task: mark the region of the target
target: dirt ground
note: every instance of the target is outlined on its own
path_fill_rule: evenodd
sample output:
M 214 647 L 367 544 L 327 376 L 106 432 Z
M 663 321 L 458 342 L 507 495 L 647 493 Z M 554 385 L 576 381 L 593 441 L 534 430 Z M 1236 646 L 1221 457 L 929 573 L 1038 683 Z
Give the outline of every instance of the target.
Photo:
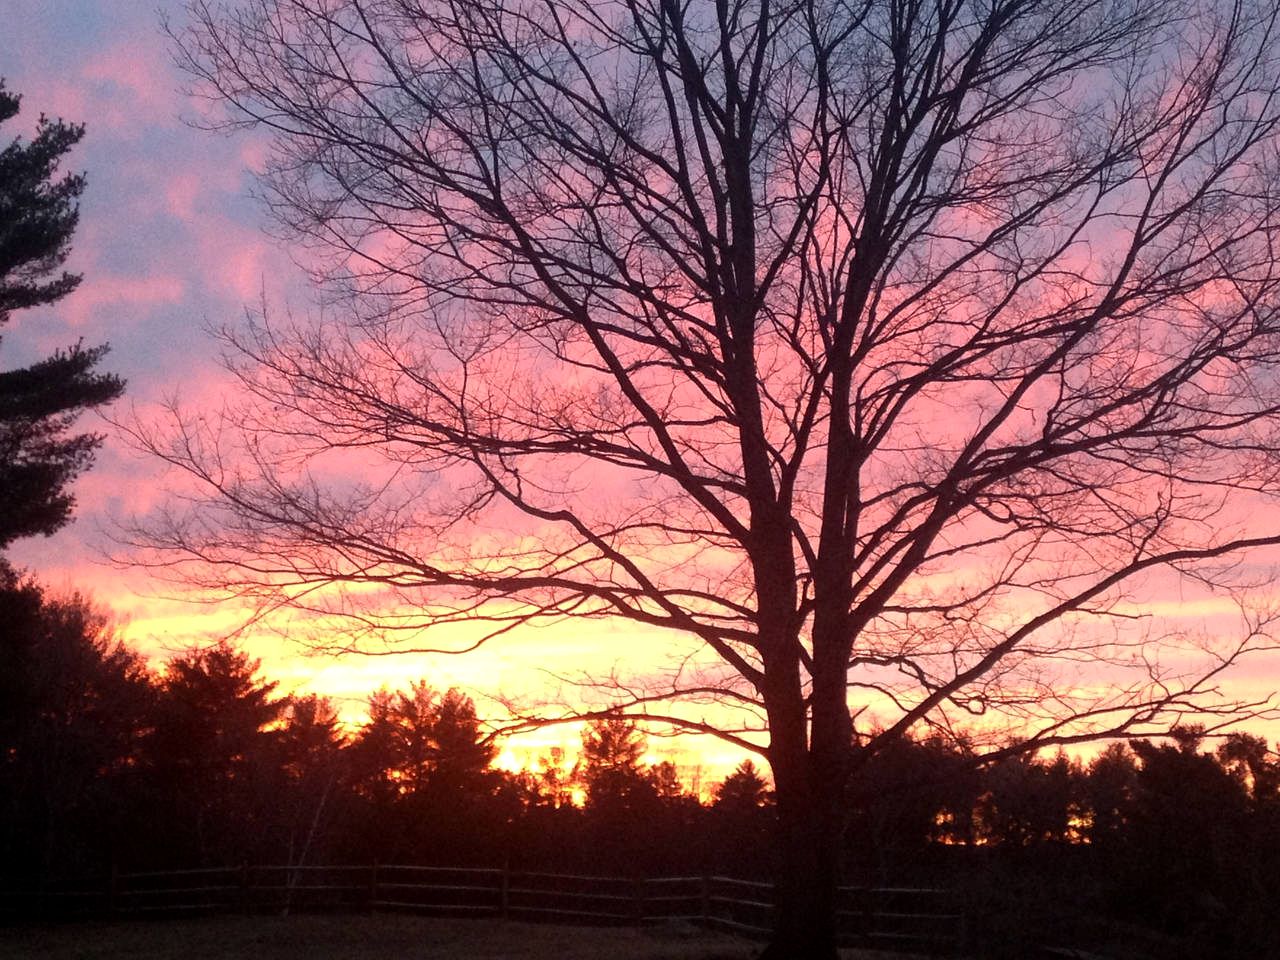
M 244 917 L 232 916 L 112 923 L 72 923 L 61 925 L 0 928 L 0 959 L 5 960 L 248 960 L 603 960 L 750 960 L 759 953 L 760 944 L 686 924 L 638 928 L 588 928 L 500 921 L 463 920 L 386 915 L 348 915 L 336 916 Z M 905 955 L 879 951 L 843 950 L 844 960 L 905 960 Z

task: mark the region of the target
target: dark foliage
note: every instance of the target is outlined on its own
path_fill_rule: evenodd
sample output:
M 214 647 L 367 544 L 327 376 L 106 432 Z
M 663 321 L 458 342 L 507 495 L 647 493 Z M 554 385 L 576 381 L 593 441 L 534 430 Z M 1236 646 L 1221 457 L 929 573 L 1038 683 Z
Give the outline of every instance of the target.
M 19 538 L 53 533 L 69 521 L 74 504 L 69 484 L 90 466 L 102 438 L 94 433 L 70 434 L 71 427 L 79 413 L 119 398 L 125 386 L 121 378 L 94 369 L 107 352 L 106 346 L 87 348 L 78 343 L 28 367 L 0 372 L 0 550 Z M 58 175 L 62 158 L 83 137 L 84 127 L 41 117 L 31 142 L 16 138 L 0 151 L 0 327 L 9 320 L 12 311 L 55 302 L 75 290 L 81 278 L 62 269 L 78 219 L 78 200 L 85 186 L 84 175 Z M 0 124 L 19 112 L 20 98 L 4 89 L 0 81 Z
M 278 697 L 250 657 L 228 644 L 187 652 L 154 676 L 115 641 L 105 620 L 83 598 L 56 599 L 6 569 L 0 596 L 0 642 L 11 669 L 0 676 L 0 788 L 4 881 L 15 887 L 101 876 L 113 865 L 121 869 L 260 863 L 412 862 L 624 875 L 719 873 L 767 878 L 775 867 L 768 839 L 775 815 L 770 784 L 748 760 L 703 799 L 689 794 L 672 763 L 647 764 L 645 734 L 629 719 L 599 719 L 585 728 L 577 764 L 569 771 L 559 750 L 532 772 L 494 769 L 495 750 L 470 699 L 455 689 L 440 693 L 423 681 L 371 695 L 365 722 L 346 734 L 331 703 L 317 696 Z M 1197 730 L 1182 730 L 1168 742 L 1140 740 L 1112 745 L 1084 765 L 1061 754 L 982 764 L 964 743 L 908 738 L 868 758 L 855 744 L 847 806 L 852 824 L 842 848 L 843 882 L 876 886 L 940 885 L 961 891 L 993 956 L 1023 956 L 1040 942 L 1100 943 L 1124 929 L 1158 941 L 1157 956 L 1274 956 L 1275 876 L 1280 866 L 1280 756 L 1258 737 L 1237 733 L 1210 744 Z
M 27 145 L 16 139 L 0 152 L 0 323 L 6 322 L 10 311 L 54 302 L 73 291 L 82 277 L 59 270 L 69 255 L 71 237 L 78 223 L 78 201 L 86 182 L 82 174 L 56 178 L 62 157 L 82 139 L 84 126 L 46 120 L 42 115 L 35 138 Z M 20 111 L 20 97 L 6 90 L 0 80 L 0 123 L 13 119 Z
M 158 808 L 165 814 L 162 830 L 169 835 L 167 850 L 176 861 L 203 865 L 232 862 L 248 853 L 257 858 L 265 852 L 266 810 L 276 802 L 271 762 L 279 756 L 279 731 L 273 726 L 284 713 L 285 701 L 273 698 L 274 685 L 258 678 L 258 663 L 226 643 L 192 651 L 169 662 L 158 684 L 159 694 L 146 758 Z
M 147 730 L 154 691 L 141 660 L 115 640 L 108 619 L 82 596 L 53 597 L 0 561 L 0 726 L 0 861 L 40 884 L 98 869 L 115 855 L 117 843 L 131 844 L 135 835 L 128 827 L 141 739 Z

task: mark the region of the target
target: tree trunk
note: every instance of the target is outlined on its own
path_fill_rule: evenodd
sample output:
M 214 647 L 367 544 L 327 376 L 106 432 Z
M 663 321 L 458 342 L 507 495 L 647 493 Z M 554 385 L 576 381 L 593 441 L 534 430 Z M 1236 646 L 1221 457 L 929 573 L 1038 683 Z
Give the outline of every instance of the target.
M 763 956 L 769 960 L 834 960 L 837 955 L 837 902 L 845 813 L 845 793 L 851 745 L 851 721 L 845 695 L 843 660 L 832 662 L 833 643 L 814 643 L 819 652 L 810 699 L 812 714 L 810 729 L 805 702 L 797 683 L 788 696 L 780 684 L 769 714 L 771 739 L 769 755 L 775 782 L 777 810 L 777 845 L 775 875 L 775 921 L 772 939 Z
M 837 928 L 836 903 L 838 836 L 824 839 L 822 826 L 811 815 L 790 818 L 801 821 L 787 825 L 780 808 L 778 866 L 775 878 L 775 922 L 769 943 L 762 955 L 762 960 L 834 960 L 837 956 Z
M 839 862 L 842 832 L 841 812 L 842 780 L 841 764 L 811 753 L 806 747 L 803 718 L 797 731 L 775 727 L 771 755 L 777 802 L 774 930 L 763 956 L 766 960 L 833 960 L 837 955 L 836 891 L 839 880 Z

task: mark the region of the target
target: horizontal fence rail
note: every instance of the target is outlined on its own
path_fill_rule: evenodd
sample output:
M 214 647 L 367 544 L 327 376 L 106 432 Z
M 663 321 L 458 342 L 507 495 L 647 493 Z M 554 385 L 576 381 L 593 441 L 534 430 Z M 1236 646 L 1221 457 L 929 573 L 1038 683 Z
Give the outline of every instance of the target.
M 774 910 L 772 884 L 722 876 L 683 876 L 640 878 L 551 873 L 509 869 L 388 864 L 315 866 L 257 865 L 113 874 L 99 889 L 22 891 L 0 890 L 0 918 L 11 920 L 84 916 L 136 917 L 224 912 L 260 913 L 382 911 L 623 925 L 684 921 L 752 935 L 768 933 Z M 837 902 L 840 935 L 844 943 L 948 951 L 968 946 L 969 926 L 952 890 L 898 887 L 840 887 Z

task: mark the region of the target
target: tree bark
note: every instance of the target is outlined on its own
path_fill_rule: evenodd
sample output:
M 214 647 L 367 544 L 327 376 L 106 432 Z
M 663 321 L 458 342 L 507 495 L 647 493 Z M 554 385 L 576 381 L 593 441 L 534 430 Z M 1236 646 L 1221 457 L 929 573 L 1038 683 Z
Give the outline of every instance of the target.
M 809 763 L 794 764 L 781 757 L 774 767 L 778 820 L 775 880 L 775 919 L 770 941 L 762 956 L 763 960 L 834 960 L 837 955 L 837 925 L 836 906 L 841 828 L 832 799 L 816 795 L 824 791 L 825 777 L 812 777 Z
M 766 960 L 833 960 L 837 955 L 837 901 L 844 808 L 843 799 L 848 757 L 848 739 L 841 734 L 848 724 L 848 711 L 841 698 L 837 704 L 816 702 L 830 699 L 815 689 L 811 742 L 806 701 L 797 683 L 790 696 L 775 688 L 770 711 L 771 742 L 769 755 L 776 789 L 775 917 L 771 939 L 763 955 Z
M 815 626 L 813 685 L 806 698 L 797 671 L 793 684 L 779 685 L 768 693 L 771 739 L 769 756 L 774 775 L 778 821 L 775 884 L 775 929 L 764 955 L 766 959 L 833 960 L 837 955 L 837 900 L 846 810 L 844 801 L 852 737 L 851 720 L 845 692 L 841 646 L 830 626 L 837 618 L 825 618 L 821 632 Z M 772 664 L 776 678 L 779 664 Z

